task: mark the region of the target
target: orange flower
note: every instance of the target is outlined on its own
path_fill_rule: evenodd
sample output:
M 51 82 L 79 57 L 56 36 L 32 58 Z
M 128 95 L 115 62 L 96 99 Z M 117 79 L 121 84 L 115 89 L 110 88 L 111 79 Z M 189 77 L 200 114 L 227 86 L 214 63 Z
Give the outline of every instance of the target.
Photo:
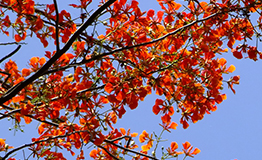
M 167 151 L 169 155 L 175 155 L 182 154 L 185 152 L 180 152 L 174 151 L 178 148 L 178 144 L 175 142 L 171 142 L 170 148 L 169 146 L 167 150 Z
M 201 152 L 200 151 L 198 148 L 195 148 L 193 152 L 191 152 L 193 148 L 193 145 L 192 147 L 190 143 L 186 141 L 187 142 L 183 143 L 184 150 L 183 148 L 183 150 L 187 157 L 188 156 L 193 158 L 194 156 L 192 155 L 195 155 Z
M 140 136 L 139 137 L 139 141 L 142 143 L 146 141 L 147 140 L 148 141 L 147 144 L 146 144 L 142 146 L 141 145 L 142 151 L 147 151 L 153 146 L 153 142 L 154 140 L 152 138 L 152 133 L 150 137 L 149 138 L 149 134 L 144 130 Z

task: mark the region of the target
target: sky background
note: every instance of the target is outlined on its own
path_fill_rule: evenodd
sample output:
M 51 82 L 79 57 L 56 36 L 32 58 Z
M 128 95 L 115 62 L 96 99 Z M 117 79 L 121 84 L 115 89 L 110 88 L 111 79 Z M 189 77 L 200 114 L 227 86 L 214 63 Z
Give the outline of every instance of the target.
M 262 64 L 261 60 L 255 61 L 248 59 L 243 59 L 239 60 L 233 57 L 232 52 L 221 55 L 228 60 L 228 67 L 231 63 L 236 66 L 236 71 L 229 75 L 225 76 L 225 80 L 228 80 L 231 76 L 240 75 L 240 85 L 235 85 L 236 93 L 234 95 L 225 83 L 223 92 L 227 94 L 227 100 L 218 105 L 218 109 L 210 115 L 205 115 L 204 119 L 194 124 L 190 124 L 189 129 L 183 129 L 179 123 L 180 113 L 175 113 L 172 118 L 180 125 L 171 133 L 165 132 L 162 139 L 168 139 L 168 142 L 160 144 L 159 151 L 162 145 L 166 147 L 173 141 L 177 142 L 179 146 L 178 150 L 182 150 L 182 143 L 188 141 L 194 146 L 200 149 L 201 153 L 195 156 L 194 160 L 231 160 L 235 159 L 242 160 L 261 160 L 260 154 L 262 149 L 262 134 L 261 115 L 262 111 L 261 104 L 262 87 L 261 83 L 262 77 Z M 132 111 L 126 108 L 127 112 L 122 119 L 118 120 L 116 127 L 122 127 L 126 129 L 131 128 L 131 132 L 136 132 L 141 134 L 144 129 L 149 133 L 154 132 L 158 135 L 162 129 L 159 125 L 160 121 L 160 117 L 153 114 L 152 107 L 158 97 L 153 94 L 145 98 L 144 102 L 140 102 L 138 108 Z M 15 136 L 13 131 L 8 130 L 13 121 L 2 120 L 0 123 L 1 129 L 0 134 L 0 138 L 5 138 L 7 143 L 16 147 L 29 142 L 33 136 L 37 136 L 37 132 L 36 125 L 39 123 L 34 123 L 24 128 L 25 132 L 21 133 L 17 132 Z M 35 56 L 43 56 L 45 50 L 39 40 L 27 38 L 28 45 L 22 46 L 21 50 L 10 59 L 15 60 L 21 69 L 25 67 L 30 57 Z M 137 0 L 140 4 L 141 10 L 148 10 L 150 9 L 159 10 L 160 8 L 156 0 Z M 15 46 L 0 46 L 0 58 L 13 50 Z M 64 8 L 62 0 L 57 0 L 60 6 L 60 10 Z M 0 42 L 6 42 L 7 39 L 0 35 Z M 22 152 L 18 152 L 17 157 L 23 159 Z M 56 48 L 51 44 L 49 49 L 53 50 Z M 158 158 L 160 158 L 159 152 L 157 152 Z M 2 69 L 4 64 L 0 64 Z M 51 1 L 45 1 L 46 4 Z M 184 1 L 175 1 L 181 3 Z M 189 157 L 186 159 L 193 159 Z M 184 158 L 180 156 L 180 159 Z

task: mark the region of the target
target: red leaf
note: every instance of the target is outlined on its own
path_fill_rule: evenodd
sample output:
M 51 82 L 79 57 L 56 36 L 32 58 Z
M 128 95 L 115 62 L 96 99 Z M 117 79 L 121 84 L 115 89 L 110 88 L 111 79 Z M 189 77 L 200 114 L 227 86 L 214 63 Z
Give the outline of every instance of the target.
M 16 42 L 20 42 L 22 39 L 17 33 L 14 37 Z
M 181 119 L 180 122 L 181 123 L 182 123 L 184 129 L 188 128 L 189 126 L 189 125 L 186 121 Z
M 117 109 L 118 111 L 118 117 L 121 118 L 122 118 L 122 114 L 123 116 L 126 112 L 126 111 L 123 106 L 123 104 L 121 107 Z
M 170 123 L 171 119 L 171 117 L 167 114 L 165 114 L 165 115 L 161 117 L 162 122 L 167 124 Z
M 148 18 L 149 17 L 153 17 L 154 15 L 154 10 L 150 9 L 147 13 Z
M 106 88 L 104 88 L 107 93 L 111 93 L 114 89 L 113 90 L 113 85 L 111 83 L 107 83 L 105 87 Z
M 231 48 L 232 49 L 235 42 L 234 38 L 230 38 L 227 44 L 229 48 Z
M 238 59 L 242 59 L 243 57 L 242 53 L 236 50 L 237 49 L 233 49 L 231 50 L 233 53 L 234 57 L 236 57 Z
M 152 110 L 154 114 L 157 114 L 155 115 L 159 114 L 159 113 L 161 109 L 158 105 L 154 105 Z

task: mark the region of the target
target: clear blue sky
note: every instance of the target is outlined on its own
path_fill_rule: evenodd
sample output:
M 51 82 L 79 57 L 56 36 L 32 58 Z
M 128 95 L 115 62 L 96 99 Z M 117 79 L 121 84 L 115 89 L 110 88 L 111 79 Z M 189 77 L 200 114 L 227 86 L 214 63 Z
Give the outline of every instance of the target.
M 233 57 L 232 53 L 228 52 L 221 56 L 228 60 L 228 67 L 231 63 L 236 66 L 236 71 L 232 74 L 225 78 L 226 79 L 234 75 L 240 75 L 240 85 L 235 85 L 236 92 L 235 96 L 230 89 L 228 89 L 226 83 L 224 86 L 224 91 L 227 95 L 227 99 L 222 104 L 218 105 L 218 109 L 210 115 L 205 115 L 204 119 L 194 124 L 190 124 L 190 126 L 187 130 L 182 129 L 181 125 L 174 131 L 171 134 L 166 132 L 163 137 L 165 139 L 169 139 L 168 143 L 163 143 L 164 146 L 168 146 L 171 141 L 175 141 L 180 145 L 178 150 L 182 150 L 182 143 L 188 141 L 194 146 L 198 147 L 202 152 L 193 158 L 196 160 L 232 160 L 236 158 L 239 160 L 245 160 L 249 159 L 256 160 L 261 160 L 260 153 L 262 149 L 262 145 L 261 131 L 262 133 L 261 116 L 262 110 L 261 103 L 262 87 L 261 83 L 262 77 L 262 66 L 261 59 L 255 62 L 251 60 L 247 59 L 238 60 Z M 119 119 L 117 126 L 127 128 L 125 129 L 131 128 L 131 132 L 136 132 L 140 134 L 144 129 L 148 132 L 154 131 L 158 134 L 161 130 L 161 128 L 158 124 L 160 121 L 160 117 L 153 114 L 152 109 L 156 96 L 154 95 L 150 95 L 142 102 L 141 102 L 136 110 L 128 112 L 120 121 Z M 0 121 L 1 129 L 0 138 L 6 138 L 8 143 L 16 147 L 21 145 L 29 140 L 33 135 L 37 136 L 37 130 L 34 125 L 30 125 L 30 127 L 25 129 L 25 133 L 18 133 L 13 137 L 13 132 L 9 132 L 8 129 L 12 122 Z M 31 40 L 27 39 L 28 45 L 22 47 L 22 49 L 14 56 L 11 58 L 19 64 L 22 69 L 27 63 L 29 57 L 44 55 L 44 51 L 39 41 Z M 158 3 L 154 0 L 149 1 L 143 0 L 138 0 L 142 9 L 142 10 L 159 9 Z M 1 48 L 1 57 L 5 55 L 11 51 L 13 47 L 0 46 Z M 179 123 L 180 113 L 174 113 L 174 120 Z M 0 38 L 0 42 L 5 42 L 6 39 Z M 59 5 L 62 5 L 62 0 L 59 0 Z M 23 154 L 20 151 L 18 157 Z M 184 1 L 176 1 L 180 3 Z M 1 63 L 1 68 L 4 66 Z

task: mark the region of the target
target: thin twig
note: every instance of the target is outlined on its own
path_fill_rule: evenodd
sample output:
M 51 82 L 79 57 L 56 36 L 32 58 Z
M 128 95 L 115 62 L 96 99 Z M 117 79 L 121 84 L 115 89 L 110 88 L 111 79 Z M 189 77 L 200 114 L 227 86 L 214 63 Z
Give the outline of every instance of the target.
M 11 116 L 12 114 L 17 113 L 21 111 L 21 109 L 14 109 L 16 110 L 11 110 L 11 111 L 7 113 L 2 115 L 1 117 L 0 115 L 0 120 Z M 3 108 L 7 108 L 5 107 L 2 105 Z
M 146 154 L 140 153 L 140 152 L 129 149 L 117 144 L 116 144 L 113 142 L 109 140 L 105 140 L 103 141 L 111 144 L 119 148 L 124 150 L 125 151 L 126 151 L 136 154 L 149 158 L 153 160 L 159 160 L 157 158 L 150 156 Z
M 26 45 L 28 43 L 22 42 L 8 42 L 4 43 L 0 43 L 0 45 Z
M 119 159 L 108 151 L 105 147 L 99 145 L 98 147 L 101 148 L 108 154 L 113 158 L 116 160 L 121 160 Z
M 15 152 L 24 148 L 29 147 L 33 145 L 47 141 L 56 139 L 61 138 L 63 138 L 69 136 L 73 134 L 84 132 L 89 132 L 86 130 L 82 131 L 74 131 L 70 133 L 68 133 L 64 135 L 60 135 L 46 138 L 46 139 L 41 140 L 26 144 L 25 144 L 10 151 L 0 160 L 4 160 L 8 158 L 8 156 Z
M 11 116 L 12 114 L 21 112 L 21 108 L 19 109 L 14 109 L 5 105 L 1 105 L 2 108 L 3 106 L 3 108 L 11 110 L 11 111 L 7 113 L 2 115 L 1 117 L 0 115 L 0 120 Z M 29 117 L 37 121 L 51 125 L 55 127 L 59 127 L 59 124 L 52 122 L 44 120 L 43 120 L 36 118 L 32 115 L 25 115 L 23 116 Z
M 12 87 L 10 86 L 7 84 L 6 84 L 8 79 L 10 78 L 11 74 L 3 71 L 0 71 L 0 73 L 7 75 L 8 76 L 4 79 L 4 83 L 1 79 L 0 82 L 1 83 L 3 84 L 1 86 L 5 89 L 7 90 Z
M 18 45 L 16 49 L 9 54 L 4 57 L 0 60 L 0 64 L 1 63 L 8 58 L 12 56 L 17 52 L 18 52 L 18 51 L 21 47 L 21 45 Z

